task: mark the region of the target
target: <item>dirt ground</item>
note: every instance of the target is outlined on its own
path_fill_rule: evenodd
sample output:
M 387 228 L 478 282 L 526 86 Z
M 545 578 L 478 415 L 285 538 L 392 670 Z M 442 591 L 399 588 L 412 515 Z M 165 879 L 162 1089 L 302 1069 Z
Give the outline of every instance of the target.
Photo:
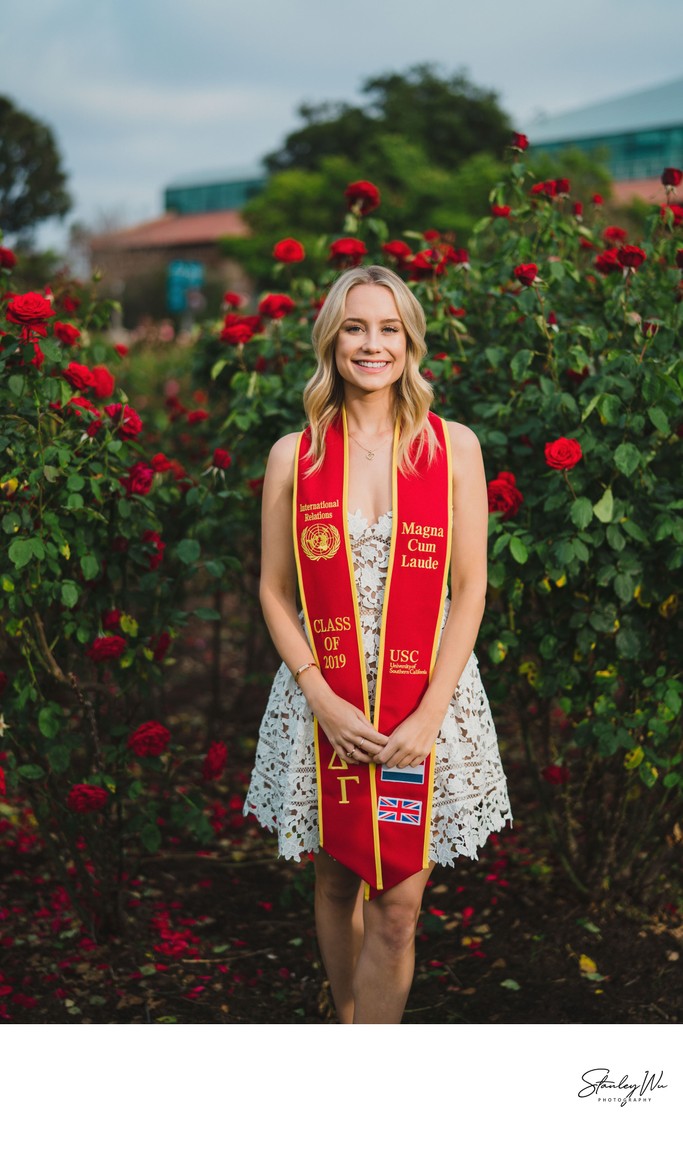
M 312 913 L 313 867 L 309 861 L 296 865 L 276 859 L 273 840 L 240 814 L 246 773 L 221 785 L 214 803 L 217 832 L 216 848 L 201 852 L 175 839 L 156 856 L 139 859 L 124 896 L 125 930 L 107 945 L 98 945 L 79 924 L 64 887 L 56 881 L 29 812 L 0 807 L 0 1019 L 15 1024 L 333 1024 L 335 1019 L 316 944 Z M 513 828 L 490 838 L 478 861 L 463 860 L 456 868 L 437 868 L 425 897 L 418 938 L 416 974 L 404 1024 L 483 1023 L 676 1023 L 683 1020 L 683 924 L 674 896 L 654 914 L 625 903 L 602 907 L 582 901 L 541 846 L 532 813 L 519 813 Z

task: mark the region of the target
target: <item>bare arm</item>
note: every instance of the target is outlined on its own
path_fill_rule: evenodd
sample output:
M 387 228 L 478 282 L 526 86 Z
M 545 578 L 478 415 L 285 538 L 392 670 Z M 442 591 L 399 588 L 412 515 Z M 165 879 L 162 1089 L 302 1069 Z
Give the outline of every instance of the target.
M 404 766 L 422 762 L 433 746 L 447 711 L 450 700 L 474 647 L 484 610 L 487 581 L 487 540 L 488 506 L 484 467 L 479 443 L 473 432 L 460 424 L 448 424 L 453 458 L 453 535 L 451 569 L 451 603 L 431 681 L 418 707 L 391 735 L 377 761 Z
M 300 667 L 315 659 L 297 612 L 297 577 L 292 535 L 292 507 L 294 468 L 297 435 L 288 435 L 276 443 L 271 451 L 264 480 L 262 518 L 262 549 L 260 597 L 264 617 L 274 644 L 281 657 L 293 673 Z M 374 755 L 386 743 L 386 737 L 378 734 L 363 712 L 335 694 L 326 683 L 316 666 L 301 673 L 299 686 L 337 753 L 346 760 L 349 750 L 363 740 L 363 750 L 354 753 L 353 762 L 370 762 L 368 750 Z

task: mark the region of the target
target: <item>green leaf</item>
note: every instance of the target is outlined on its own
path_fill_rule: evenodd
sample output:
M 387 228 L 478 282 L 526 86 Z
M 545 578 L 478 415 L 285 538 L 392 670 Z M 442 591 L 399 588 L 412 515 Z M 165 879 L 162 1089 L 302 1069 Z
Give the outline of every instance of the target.
M 500 984 L 501 987 L 515 991 L 517 991 L 521 989 L 520 985 L 515 980 L 511 979 L 504 979 Z
M 514 381 L 519 382 L 525 379 L 534 356 L 534 352 L 529 349 L 520 349 L 512 358 L 510 362 L 510 368 Z
M 51 707 L 42 707 L 39 713 L 38 720 L 38 724 L 40 731 L 45 738 L 52 739 L 57 736 L 61 728 L 60 714 Z
M 18 774 L 23 778 L 31 780 L 35 780 L 43 778 L 45 774 L 44 769 L 40 766 L 36 764 L 22 764 L 18 769 Z
M 649 417 L 654 426 L 665 435 L 669 435 L 671 430 L 668 418 L 663 409 L 657 406 L 653 406 L 648 409 Z
M 32 540 L 26 539 L 14 539 L 10 545 L 8 551 L 9 558 L 18 570 L 27 565 L 33 557 L 33 553 Z
M 614 461 L 616 466 L 624 475 L 629 476 L 634 472 L 641 462 L 641 455 L 639 450 L 633 444 L 627 443 L 622 443 L 617 448 L 614 455 Z
M 221 359 L 212 365 L 210 376 L 211 374 L 211 380 L 215 381 L 227 364 L 229 362 L 225 359 Z
M 79 596 L 79 588 L 77 584 L 69 579 L 61 583 L 61 599 L 63 604 L 67 607 L 72 608 L 77 604 Z
M 572 505 L 570 515 L 573 523 L 581 530 L 587 527 L 593 517 L 593 508 L 589 499 L 581 497 L 576 499 Z
M 193 564 L 199 559 L 201 552 L 200 544 L 197 540 L 191 539 L 182 539 L 176 547 L 176 553 L 178 557 L 184 564 L 189 565 Z
M 526 564 L 528 557 L 528 552 L 527 548 L 521 539 L 517 536 L 512 536 L 510 540 L 510 551 L 514 559 L 520 564 Z
M 193 613 L 198 618 L 202 620 L 209 621 L 219 620 L 221 616 L 219 612 L 213 608 L 205 608 L 196 608 Z
M 94 555 L 86 554 L 81 557 L 80 564 L 83 575 L 86 580 L 90 581 L 95 579 L 99 573 L 100 567 L 98 560 Z
M 162 840 L 161 832 L 156 824 L 151 823 L 144 826 L 140 833 L 140 837 L 146 849 L 151 853 L 156 852 L 160 847 Z
M 608 487 L 598 501 L 593 506 L 593 511 L 598 519 L 604 523 L 609 523 L 612 519 L 614 508 L 614 500 L 611 487 Z

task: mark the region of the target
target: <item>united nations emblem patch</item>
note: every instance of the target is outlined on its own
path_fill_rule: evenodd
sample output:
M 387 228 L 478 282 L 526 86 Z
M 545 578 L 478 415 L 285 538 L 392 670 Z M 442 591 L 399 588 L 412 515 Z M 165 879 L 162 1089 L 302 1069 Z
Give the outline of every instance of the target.
M 334 525 L 318 522 L 305 527 L 301 533 L 300 540 L 302 549 L 308 558 L 315 561 L 322 559 L 330 559 L 336 554 L 340 546 L 340 533 Z

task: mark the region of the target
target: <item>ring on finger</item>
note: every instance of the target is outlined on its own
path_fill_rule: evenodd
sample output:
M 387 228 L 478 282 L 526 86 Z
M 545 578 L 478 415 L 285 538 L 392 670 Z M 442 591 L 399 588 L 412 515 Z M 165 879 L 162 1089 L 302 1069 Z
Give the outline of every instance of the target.
M 365 741 L 365 737 L 362 737 L 360 741 L 357 745 L 357 749 L 362 749 L 362 747 Z

